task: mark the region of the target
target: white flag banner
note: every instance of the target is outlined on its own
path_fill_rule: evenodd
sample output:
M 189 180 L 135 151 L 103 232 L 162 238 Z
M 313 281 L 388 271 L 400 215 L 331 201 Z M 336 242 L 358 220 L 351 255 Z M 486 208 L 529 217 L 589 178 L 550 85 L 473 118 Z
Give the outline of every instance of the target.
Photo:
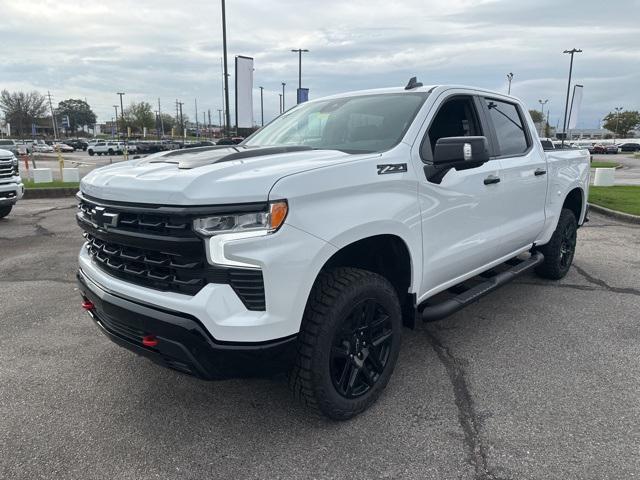
M 583 94 L 583 85 L 575 85 L 571 102 L 570 114 L 568 126 L 568 130 L 574 129 L 576 127 L 581 105 Z
M 249 57 L 241 56 L 235 56 L 235 84 L 236 118 L 236 124 L 238 128 L 249 128 L 253 127 L 253 69 L 254 59 Z

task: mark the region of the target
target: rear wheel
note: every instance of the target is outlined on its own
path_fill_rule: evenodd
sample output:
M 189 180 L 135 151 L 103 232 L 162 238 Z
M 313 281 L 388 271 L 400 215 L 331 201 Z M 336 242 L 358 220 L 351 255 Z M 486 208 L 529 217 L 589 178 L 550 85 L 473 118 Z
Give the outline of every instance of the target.
M 379 396 L 386 386 L 395 366 L 401 342 L 401 309 L 395 289 L 385 278 L 375 273 L 354 268 L 336 268 L 321 273 L 316 281 L 306 308 L 298 340 L 298 352 L 295 364 L 290 374 L 290 385 L 295 396 L 306 406 L 333 419 L 346 420 L 366 410 Z
M 114 150 L 110 148 L 108 150 L 108 154 L 110 155 L 114 155 Z
M 4 206 L 0 207 L 0 218 L 2 218 L 6 216 L 10 213 L 12 209 L 12 205 L 8 205 L 10 206 Z
M 544 261 L 536 268 L 536 272 L 540 277 L 556 280 L 563 278 L 569 270 L 574 256 L 577 239 L 577 220 L 573 212 L 569 209 L 564 208 L 561 212 L 557 227 L 548 243 L 538 249 L 544 256 Z
M 88 151 L 89 156 L 93 156 L 94 155 L 94 151 L 90 149 Z

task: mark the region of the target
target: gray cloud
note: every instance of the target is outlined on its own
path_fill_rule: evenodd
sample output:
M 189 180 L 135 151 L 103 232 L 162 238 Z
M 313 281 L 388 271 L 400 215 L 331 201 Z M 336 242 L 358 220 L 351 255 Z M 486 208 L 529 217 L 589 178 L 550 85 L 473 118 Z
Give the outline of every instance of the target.
M 552 124 L 562 113 L 569 57 L 561 51 L 576 46 L 585 52 L 576 56 L 574 81 L 586 86 L 580 126 L 593 127 L 616 105 L 640 110 L 640 25 L 632 13 L 640 11 L 639 0 L 619 0 L 608 6 L 596 1 L 450 0 L 446 2 L 431 0 L 394 2 L 382 1 L 277 1 L 239 0 L 227 3 L 230 69 L 236 54 L 255 56 L 255 83 L 265 87 L 265 120 L 276 114 L 281 81 L 287 82 L 287 105 L 293 105 L 297 83 L 297 57 L 288 50 L 299 47 L 312 50 L 303 57 L 303 83 L 310 88 L 312 97 L 355 89 L 402 85 L 416 73 L 424 83 L 474 85 L 506 91 L 506 72 L 515 72 L 512 92 L 533 108 L 539 107 L 537 100 L 548 98 Z M 3 64 L 0 88 L 51 90 L 56 99 L 86 97 L 102 121 L 111 119 L 117 91 L 127 91 L 126 100 L 146 100 L 155 103 L 160 96 L 167 111 L 179 97 L 192 118 L 193 98 L 198 98 L 199 110 L 221 108 L 221 35 L 219 1 L 197 0 L 186 3 L 164 0 L 112 0 L 108 2 L 5 0 L 0 28 L 3 50 Z M 260 116 L 256 89 L 256 118 Z

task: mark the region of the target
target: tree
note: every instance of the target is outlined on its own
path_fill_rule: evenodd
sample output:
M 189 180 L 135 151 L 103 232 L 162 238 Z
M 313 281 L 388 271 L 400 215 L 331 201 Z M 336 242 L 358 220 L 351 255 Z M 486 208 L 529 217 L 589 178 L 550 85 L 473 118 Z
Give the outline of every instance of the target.
M 127 126 L 131 126 L 133 131 L 143 132 L 144 127 L 150 130 L 155 128 L 155 115 L 151 105 L 147 102 L 142 101 L 137 103 L 135 102 L 131 103 L 124 111 L 125 122 Z
M 47 110 L 46 98 L 36 91 L 28 92 L 10 92 L 4 89 L 0 94 L 0 108 L 4 113 L 6 122 L 11 124 L 12 131 L 19 137 L 27 135 L 31 133 L 31 125 L 39 118 L 43 117 Z
M 176 121 L 175 120 L 170 114 L 166 113 L 162 113 L 161 116 L 162 120 L 162 124 L 166 133 L 170 133 L 172 128 L 176 125 Z
M 629 131 L 634 129 L 640 125 L 640 112 L 636 111 L 624 111 L 619 113 L 613 112 L 609 113 L 604 119 L 604 128 L 613 132 L 615 132 L 616 136 L 622 138 L 626 137 Z
M 542 112 L 535 110 L 529 110 L 529 112 L 534 123 L 540 123 L 544 122 L 545 119 Z
M 61 116 L 68 116 L 70 130 L 75 133 L 79 127 L 96 124 L 96 116 L 86 101 L 78 99 L 68 99 L 63 101 L 59 102 L 57 112 Z

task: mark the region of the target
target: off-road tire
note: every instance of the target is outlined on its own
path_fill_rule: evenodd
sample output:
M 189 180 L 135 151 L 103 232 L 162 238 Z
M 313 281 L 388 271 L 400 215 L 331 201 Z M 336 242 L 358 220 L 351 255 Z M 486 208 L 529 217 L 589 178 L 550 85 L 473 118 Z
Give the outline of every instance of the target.
M 563 208 L 557 226 L 549 242 L 545 245 L 537 248 L 544 256 L 544 260 L 535 270 L 536 274 L 547 279 L 558 280 L 564 277 L 569 271 L 575 251 L 577 227 L 577 220 L 573 212 L 569 209 Z
M 298 349 L 295 362 L 289 374 L 289 385 L 295 397 L 305 406 L 315 412 L 336 420 L 346 420 L 357 415 L 365 410 L 376 401 L 386 386 L 395 366 L 400 348 L 402 326 L 400 305 L 396 291 L 389 281 L 376 273 L 355 268 L 341 267 L 320 272 L 317 278 L 306 306 L 298 339 Z M 332 379 L 331 367 L 333 346 L 335 339 L 351 321 L 355 306 L 364 302 L 372 302 L 377 305 L 379 315 L 383 312 L 388 315 L 387 324 L 391 339 L 386 346 L 386 359 L 382 371 L 373 373 L 378 376 L 366 392 L 355 398 L 348 398 L 339 392 Z
M 10 206 L 4 206 L 0 207 L 0 218 L 3 218 L 7 216 L 12 210 L 12 205 L 8 205 Z

